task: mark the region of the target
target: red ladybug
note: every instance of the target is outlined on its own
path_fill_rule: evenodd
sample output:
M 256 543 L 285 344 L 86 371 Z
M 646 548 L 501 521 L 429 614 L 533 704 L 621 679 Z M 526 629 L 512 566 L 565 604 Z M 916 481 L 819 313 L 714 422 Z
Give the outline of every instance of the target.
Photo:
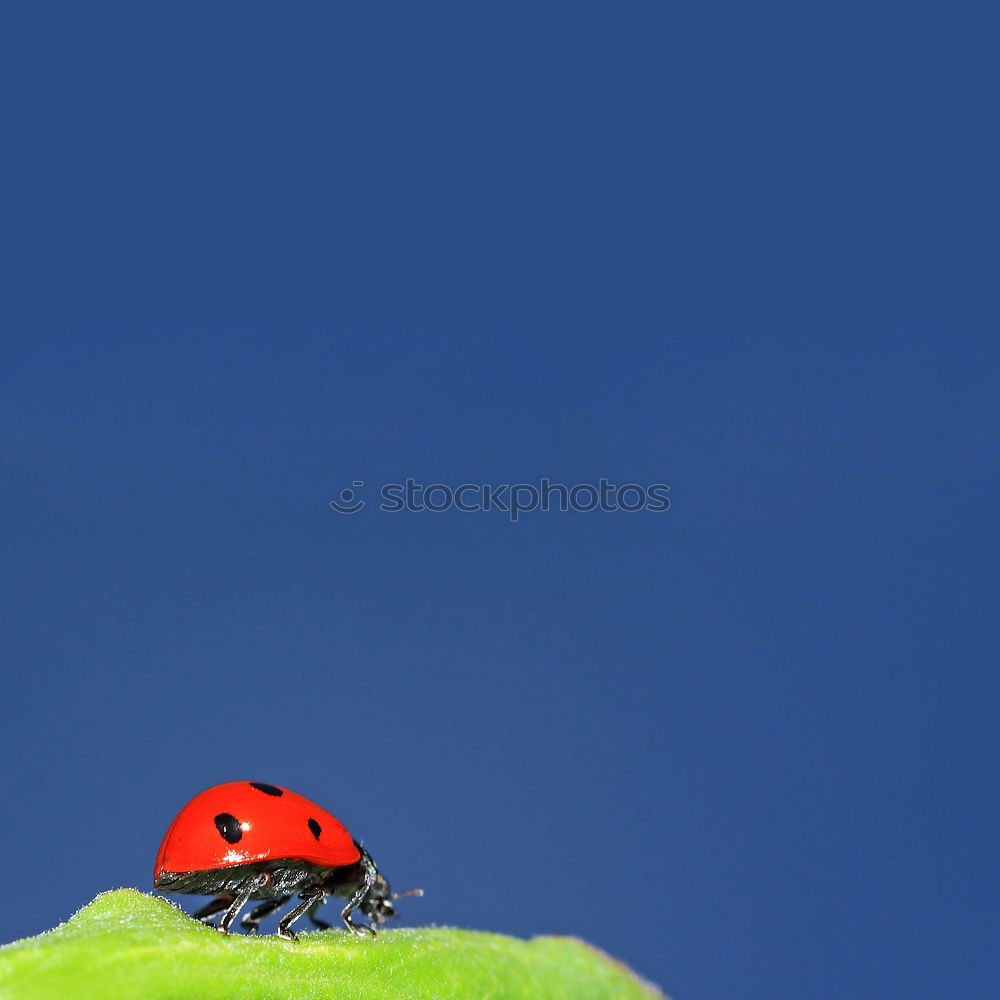
M 210 917 L 224 910 L 218 928 L 226 933 L 250 898 L 264 900 L 240 921 L 248 933 L 255 933 L 261 919 L 281 907 L 297 892 L 301 901 L 279 921 L 277 932 L 283 939 L 298 940 L 290 925 L 305 913 L 317 928 L 326 929 L 331 926 L 314 915 L 328 894 L 348 899 L 340 914 L 349 931 L 375 935 L 375 927 L 397 913 L 390 901 L 403 895 L 422 894 L 420 889 L 395 895 L 369 855 L 334 816 L 292 791 L 261 782 L 231 782 L 207 789 L 188 803 L 170 826 L 159 848 L 154 868 L 154 887 L 165 892 L 219 895 L 193 916 L 207 924 Z M 356 908 L 370 918 L 372 926 L 353 922 L 349 916 Z

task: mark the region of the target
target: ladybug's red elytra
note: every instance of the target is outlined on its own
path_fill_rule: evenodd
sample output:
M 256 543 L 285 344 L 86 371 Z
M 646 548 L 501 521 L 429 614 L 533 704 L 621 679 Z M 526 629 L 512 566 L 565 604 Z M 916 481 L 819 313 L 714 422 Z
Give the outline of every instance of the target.
M 282 939 L 298 940 L 290 925 L 304 914 L 321 930 L 331 926 L 314 915 L 328 895 L 348 899 L 340 914 L 346 927 L 354 933 L 375 935 L 377 926 L 397 913 L 391 901 L 405 895 L 421 895 L 421 889 L 395 895 L 370 856 L 335 817 L 307 799 L 287 789 L 261 782 L 239 781 L 214 786 L 194 797 L 172 822 L 160 846 L 154 867 L 154 887 L 164 892 L 218 895 L 193 916 L 203 922 L 224 910 L 218 928 L 226 934 L 248 900 L 264 900 L 240 921 L 249 934 L 256 933 L 261 919 L 283 906 L 296 892 L 301 901 L 279 921 L 277 932 Z M 350 914 L 357 909 L 371 919 L 371 925 L 353 922 Z

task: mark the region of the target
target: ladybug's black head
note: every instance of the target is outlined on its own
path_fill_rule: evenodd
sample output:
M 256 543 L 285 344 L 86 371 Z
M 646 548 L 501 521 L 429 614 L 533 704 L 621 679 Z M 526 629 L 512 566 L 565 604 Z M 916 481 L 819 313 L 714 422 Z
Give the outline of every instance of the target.
M 379 872 L 374 885 L 365 898 L 361 905 L 361 909 L 372 921 L 376 925 L 380 924 L 390 918 L 397 916 L 397 912 L 391 901 L 392 897 L 391 887 L 388 881 Z
M 390 884 L 381 873 L 377 873 L 375 883 L 361 904 L 360 908 L 364 914 L 370 918 L 373 924 L 377 926 L 389 919 L 398 916 L 392 901 L 404 896 L 415 895 L 419 896 L 423 894 L 423 889 L 415 889 L 400 893 L 393 893 Z

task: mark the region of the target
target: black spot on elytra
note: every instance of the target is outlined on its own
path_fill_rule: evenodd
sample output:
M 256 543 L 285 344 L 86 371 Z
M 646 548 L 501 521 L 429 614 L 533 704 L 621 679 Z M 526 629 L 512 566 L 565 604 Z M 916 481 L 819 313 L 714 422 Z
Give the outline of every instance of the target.
M 320 824 L 314 818 L 308 818 L 308 826 L 314 837 L 318 841 L 322 831 Z
M 283 795 L 283 790 L 275 786 L 266 783 L 250 782 L 251 787 L 267 795 L 272 796 L 279 797 Z
M 219 833 L 228 843 L 233 844 L 237 843 L 242 838 L 243 832 L 240 823 L 232 814 L 226 813 L 216 815 L 214 821 Z

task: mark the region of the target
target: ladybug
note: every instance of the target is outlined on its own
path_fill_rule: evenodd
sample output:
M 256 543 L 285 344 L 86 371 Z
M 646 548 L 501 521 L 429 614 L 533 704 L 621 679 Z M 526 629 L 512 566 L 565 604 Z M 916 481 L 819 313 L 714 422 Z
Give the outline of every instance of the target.
M 346 927 L 354 933 L 375 935 L 377 926 L 397 913 L 391 901 L 405 895 L 422 895 L 422 889 L 394 895 L 369 854 L 334 816 L 290 790 L 262 782 L 243 781 L 220 784 L 200 793 L 186 805 L 170 826 L 160 846 L 154 868 L 154 888 L 166 892 L 217 896 L 193 916 L 212 927 L 209 918 L 225 910 L 218 927 L 225 934 L 250 899 L 264 900 L 241 919 L 247 934 L 255 934 L 262 919 L 282 906 L 296 893 L 301 901 L 282 917 L 276 931 L 282 939 L 298 940 L 290 925 L 304 914 L 321 930 L 331 926 L 314 915 L 328 894 L 348 899 L 340 914 Z M 371 919 L 371 926 L 353 921 L 350 916 L 357 909 Z

